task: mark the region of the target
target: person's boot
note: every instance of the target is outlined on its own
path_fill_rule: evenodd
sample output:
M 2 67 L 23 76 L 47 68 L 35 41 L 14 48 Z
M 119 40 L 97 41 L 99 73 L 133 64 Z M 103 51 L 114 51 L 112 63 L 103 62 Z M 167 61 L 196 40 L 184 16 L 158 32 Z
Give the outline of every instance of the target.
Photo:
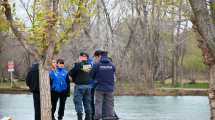
M 115 112 L 114 114 L 115 120 L 119 120 L 119 118 L 117 114 Z
M 58 118 L 58 120 L 63 120 L 63 118 Z
M 94 114 L 91 114 L 91 120 L 96 120 L 94 118 Z
M 55 117 L 52 117 L 52 120 L 56 120 Z
M 85 120 L 92 120 L 92 117 L 90 113 L 86 113 L 85 118 Z
M 83 117 L 82 119 L 83 115 L 82 113 L 77 113 L 77 116 L 78 120 L 83 120 Z
M 63 120 L 63 117 L 60 117 L 59 115 L 58 120 Z

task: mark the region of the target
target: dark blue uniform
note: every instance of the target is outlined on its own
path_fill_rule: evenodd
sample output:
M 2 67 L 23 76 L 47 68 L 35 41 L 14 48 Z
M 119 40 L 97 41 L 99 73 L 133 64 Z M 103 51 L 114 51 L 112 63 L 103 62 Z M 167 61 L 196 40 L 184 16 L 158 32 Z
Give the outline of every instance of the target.
M 115 85 L 114 81 L 115 75 L 115 67 L 112 62 L 108 58 L 106 54 L 105 54 L 101 56 L 101 58 L 100 62 L 93 67 L 92 76 L 93 79 L 97 82 L 95 94 L 95 119 L 97 120 L 103 118 L 113 119 L 114 117 L 114 91 Z

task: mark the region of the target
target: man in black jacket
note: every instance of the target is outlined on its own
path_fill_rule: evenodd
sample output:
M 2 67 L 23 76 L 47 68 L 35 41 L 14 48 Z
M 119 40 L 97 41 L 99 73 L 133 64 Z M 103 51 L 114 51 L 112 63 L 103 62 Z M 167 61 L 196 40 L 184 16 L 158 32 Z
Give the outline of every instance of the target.
M 41 114 L 40 109 L 40 100 L 39 85 L 39 65 L 40 64 L 36 63 L 34 64 L 33 64 L 28 73 L 26 78 L 26 82 L 27 86 L 31 89 L 30 90 L 33 94 L 34 107 L 35 113 L 35 120 L 39 120 L 41 119 L 40 116 L 41 115 L 40 112 Z
M 73 100 L 75 105 L 75 109 L 77 113 L 78 120 L 83 120 L 82 115 L 83 117 L 83 110 L 86 110 L 85 111 L 85 120 L 91 120 L 91 115 L 92 113 L 90 104 L 91 100 L 91 87 L 89 84 L 90 79 L 91 81 L 90 72 L 92 67 L 90 63 L 88 63 L 88 57 L 89 57 L 87 53 L 81 52 L 79 57 L 80 61 L 81 62 L 75 63 L 75 64 L 71 71 L 70 70 L 69 74 L 75 84 L 74 91 L 74 96 Z M 83 108 L 84 105 L 84 109 Z

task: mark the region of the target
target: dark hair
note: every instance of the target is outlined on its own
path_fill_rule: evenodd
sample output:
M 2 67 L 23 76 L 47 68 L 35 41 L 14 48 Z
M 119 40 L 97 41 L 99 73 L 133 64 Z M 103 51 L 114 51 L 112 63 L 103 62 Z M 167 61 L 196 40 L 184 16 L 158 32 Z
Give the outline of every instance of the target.
M 64 64 L 64 60 L 62 59 L 57 59 L 57 64 Z
M 101 51 L 101 55 L 104 56 L 108 56 L 108 52 L 106 51 Z
M 100 56 L 102 51 L 101 50 L 97 50 L 94 52 L 94 56 Z

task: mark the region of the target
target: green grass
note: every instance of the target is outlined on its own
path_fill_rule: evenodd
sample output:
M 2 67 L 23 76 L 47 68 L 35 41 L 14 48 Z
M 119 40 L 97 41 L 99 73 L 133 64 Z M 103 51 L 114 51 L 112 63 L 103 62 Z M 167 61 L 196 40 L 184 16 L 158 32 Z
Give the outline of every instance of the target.
M 209 84 L 206 82 L 198 82 L 194 84 L 186 83 L 182 84 L 184 85 L 178 84 L 175 85 L 177 86 L 172 86 L 170 82 L 167 82 L 167 83 L 163 85 L 159 82 L 158 81 L 156 82 L 155 83 L 156 88 L 184 88 L 199 89 L 207 89 L 209 88 Z M 123 87 L 125 89 L 132 89 L 134 90 L 139 89 L 144 87 L 144 84 L 142 83 L 137 83 L 125 81 L 121 82 L 118 81 L 117 84 L 116 84 L 118 88 L 122 88 Z M 10 82 L 0 82 L 0 88 L 11 88 L 11 86 Z M 17 81 L 19 82 L 15 82 L 15 86 L 20 87 L 26 87 L 26 85 L 25 81 Z
M 209 88 L 209 84 L 207 83 L 199 83 L 191 84 L 187 83 L 186 85 L 185 83 L 183 87 L 186 88 L 198 88 L 205 89 Z M 179 84 L 179 86 L 180 86 L 180 85 Z
M 23 88 L 21 87 L 26 87 L 26 85 L 25 81 L 19 81 L 17 82 L 13 82 L 13 87 L 16 87 L 21 88 L 19 87 Z M 10 81 L 6 81 L 8 82 L 0 82 L 0 88 L 11 88 L 11 84 Z
M 209 88 L 209 84 L 207 83 L 197 83 L 193 84 L 187 83 L 183 84 L 183 85 L 178 83 L 178 84 L 175 85 L 177 86 L 173 86 L 170 84 L 166 84 L 160 87 L 167 88 L 186 88 L 199 89 L 208 89 Z

